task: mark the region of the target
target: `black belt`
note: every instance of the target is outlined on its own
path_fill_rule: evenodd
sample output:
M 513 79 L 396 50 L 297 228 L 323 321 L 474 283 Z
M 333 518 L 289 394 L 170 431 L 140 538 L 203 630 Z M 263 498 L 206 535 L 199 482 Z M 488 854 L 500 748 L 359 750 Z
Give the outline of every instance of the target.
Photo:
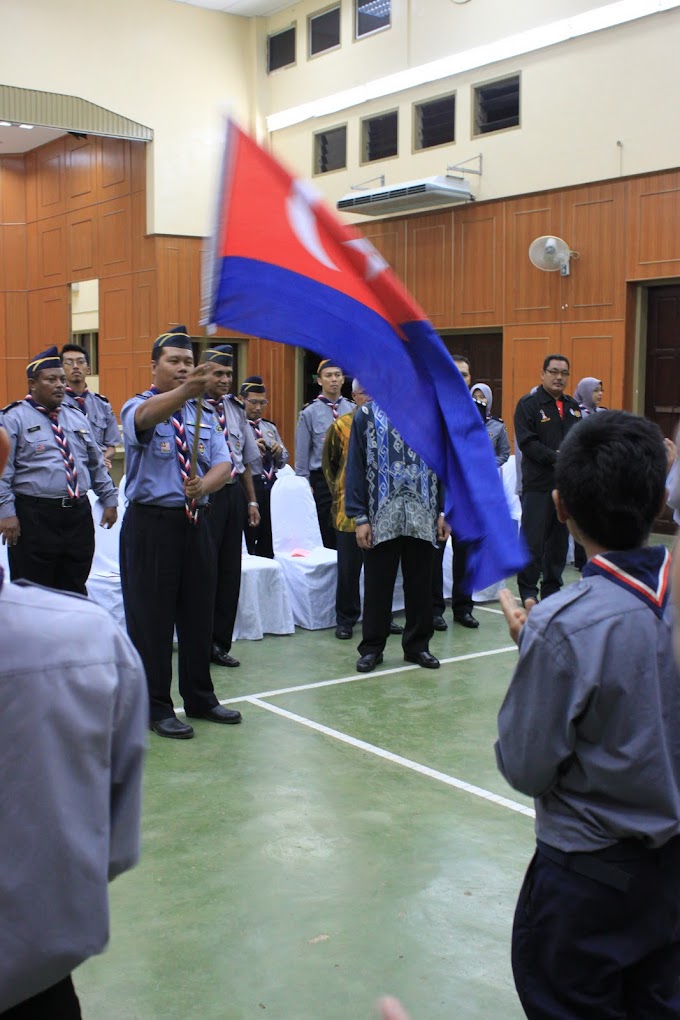
M 88 502 L 88 496 L 82 496 L 75 498 L 70 497 L 50 498 L 27 495 L 20 493 L 15 493 L 15 499 L 33 504 L 51 506 L 57 508 L 72 508 Z
M 638 841 L 631 840 L 621 841 L 609 847 L 591 853 L 565 852 L 537 840 L 537 849 L 540 854 L 567 870 L 581 875 L 623 892 L 628 892 L 633 876 L 622 868 L 617 866 L 619 863 L 643 860 L 653 851 Z
M 129 505 L 143 511 L 152 511 L 158 514 L 177 514 L 179 513 L 186 514 L 186 508 L 184 505 L 178 506 L 166 506 L 158 504 L 137 502 L 132 500 Z M 198 506 L 199 513 L 204 514 L 210 512 L 210 504 L 206 503 Z

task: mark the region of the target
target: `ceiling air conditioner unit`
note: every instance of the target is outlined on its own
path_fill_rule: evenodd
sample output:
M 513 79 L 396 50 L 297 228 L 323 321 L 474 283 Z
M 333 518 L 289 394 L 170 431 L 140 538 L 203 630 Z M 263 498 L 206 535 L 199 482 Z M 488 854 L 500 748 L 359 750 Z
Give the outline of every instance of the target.
M 384 186 L 369 190 L 355 190 L 346 195 L 337 202 L 338 210 L 365 215 L 384 215 L 390 213 L 412 212 L 460 203 L 474 201 L 474 197 L 471 193 L 469 182 L 463 178 L 446 175 L 427 178 L 403 183 L 393 186 Z

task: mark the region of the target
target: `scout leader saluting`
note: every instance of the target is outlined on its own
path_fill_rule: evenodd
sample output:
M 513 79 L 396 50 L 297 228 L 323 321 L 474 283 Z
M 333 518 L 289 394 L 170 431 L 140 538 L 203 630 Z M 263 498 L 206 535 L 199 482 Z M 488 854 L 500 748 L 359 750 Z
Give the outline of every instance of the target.
M 240 723 L 241 713 L 219 706 L 210 675 L 211 632 L 216 581 L 216 562 L 206 518 L 209 494 L 221 488 L 229 479 L 231 465 L 228 449 L 213 412 L 200 401 L 214 368 L 208 363 L 194 368 L 191 340 L 182 325 L 160 336 L 152 347 L 152 388 L 126 401 L 122 413 L 127 472 L 126 495 L 130 501 L 121 528 L 120 566 L 127 630 L 142 659 L 146 673 L 150 699 L 150 728 L 160 736 L 187 740 L 195 734 L 191 726 L 175 717 L 171 694 L 173 632 L 176 626 L 178 641 L 179 689 L 188 717 L 223 723 Z M 200 432 L 195 478 L 191 478 L 191 454 L 197 421 Z
M 64 405 L 65 377 L 57 349 L 54 345 L 44 351 L 29 363 L 26 369 L 29 391 L 25 399 L 10 404 L 0 412 L 0 421 L 10 436 L 10 450 L 7 465 L 0 481 L 0 532 L 8 550 L 11 580 L 24 579 L 45 586 L 86 595 L 86 584 L 94 552 L 94 528 L 87 490 L 93 488 L 103 507 L 101 526 L 110 528 L 117 519 L 118 494 L 109 476 L 85 415 L 78 409 Z

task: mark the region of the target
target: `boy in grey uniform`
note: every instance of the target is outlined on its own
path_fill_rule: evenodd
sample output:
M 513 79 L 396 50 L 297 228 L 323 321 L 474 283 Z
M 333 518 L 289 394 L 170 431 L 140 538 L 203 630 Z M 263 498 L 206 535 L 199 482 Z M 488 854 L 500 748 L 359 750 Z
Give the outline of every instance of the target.
M 520 646 L 519 662 L 498 718 L 497 765 L 512 787 L 535 798 L 537 847 L 520 894 L 514 921 L 512 958 L 516 987 L 527 1017 L 560 1020 L 611 1017 L 680 1017 L 680 676 L 673 658 L 668 586 L 670 557 L 665 546 L 648 547 L 645 543 L 665 497 L 666 455 L 659 427 L 625 412 L 604 412 L 589 418 L 564 439 L 556 464 L 554 500 L 559 519 L 584 546 L 588 558 L 582 580 L 525 613 L 506 590 L 501 596 L 511 634 Z

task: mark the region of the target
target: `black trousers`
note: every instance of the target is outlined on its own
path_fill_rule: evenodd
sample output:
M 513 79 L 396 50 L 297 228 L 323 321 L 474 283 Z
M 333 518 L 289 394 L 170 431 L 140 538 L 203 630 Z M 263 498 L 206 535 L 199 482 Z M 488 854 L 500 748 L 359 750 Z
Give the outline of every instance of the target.
M 61 981 L 40 993 L 0 1014 L 4 1020 L 79 1020 L 82 1016 L 78 999 L 70 975 Z
M 661 1020 L 680 1017 L 680 838 L 675 838 L 658 850 L 629 850 L 632 840 L 593 854 L 571 855 L 586 861 L 587 871 L 595 865 L 597 877 L 568 869 L 538 850 L 529 867 L 517 902 L 512 939 L 512 967 L 519 997 L 528 1020 Z M 614 881 L 630 879 L 627 892 L 608 884 L 611 875 Z
M 244 531 L 246 543 L 249 554 L 269 558 L 274 558 L 271 523 L 270 494 L 272 485 L 276 480 L 275 476 L 271 485 L 260 475 L 253 475 L 252 477 L 256 498 L 259 504 L 260 522 L 256 528 L 252 528 L 248 525 L 247 514 L 244 524 Z
M 454 616 L 472 612 L 473 606 L 472 593 L 466 590 L 465 574 L 467 567 L 467 544 L 459 542 L 455 542 L 452 536 L 453 563 L 452 570 L 452 608 Z M 445 602 L 443 592 L 443 564 L 445 545 L 439 542 L 433 558 L 432 588 L 433 616 L 444 616 Z
M 208 523 L 213 544 L 217 572 L 213 612 L 212 639 L 227 651 L 231 649 L 241 583 L 242 555 L 242 541 L 247 502 L 242 486 L 236 481 L 210 495 L 211 510 Z
M 216 577 L 215 558 L 205 510 L 200 511 L 198 524 L 192 524 L 182 508 L 167 509 L 130 503 L 123 518 L 120 543 L 120 569 L 127 631 L 142 660 L 146 674 L 150 700 L 150 718 L 154 722 L 174 715 L 171 696 L 173 633 L 176 626 L 178 642 L 179 691 L 188 713 L 200 714 L 218 704 L 210 676 L 210 658 Z
M 86 581 L 89 574 L 94 553 L 94 526 L 88 497 L 84 496 L 73 506 L 63 507 L 60 500 L 42 501 L 33 497 L 16 495 L 16 514 L 20 523 L 21 533 L 17 545 L 7 547 L 11 580 L 24 579 L 44 586 L 86 595 Z
M 332 496 L 322 470 L 310 470 L 310 481 L 315 501 L 323 545 L 328 548 L 336 549 L 336 532 L 331 520 Z
M 527 566 L 517 575 L 519 592 L 521 599 L 538 598 L 538 584 L 541 577 L 540 598 L 545 598 L 557 592 L 562 586 L 562 576 L 566 562 L 568 546 L 568 528 L 560 523 L 557 517 L 550 492 L 524 491 L 521 498 L 522 508 L 522 530 L 528 546 L 531 559 Z
M 432 579 L 432 563 L 435 551 L 432 544 L 420 539 L 402 536 L 379 544 L 364 552 L 364 600 L 362 630 L 362 640 L 358 647 L 360 654 L 382 653 L 389 636 L 394 586 L 400 562 L 404 583 L 405 617 L 402 645 L 405 652 L 412 653 L 429 650 L 429 643 L 433 635 L 431 587 Z
M 337 551 L 336 619 L 337 626 L 355 626 L 361 614 L 360 579 L 361 570 L 363 563 L 363 554 L 357 543 L 355 532 L 346 532 L 336 531 Z

